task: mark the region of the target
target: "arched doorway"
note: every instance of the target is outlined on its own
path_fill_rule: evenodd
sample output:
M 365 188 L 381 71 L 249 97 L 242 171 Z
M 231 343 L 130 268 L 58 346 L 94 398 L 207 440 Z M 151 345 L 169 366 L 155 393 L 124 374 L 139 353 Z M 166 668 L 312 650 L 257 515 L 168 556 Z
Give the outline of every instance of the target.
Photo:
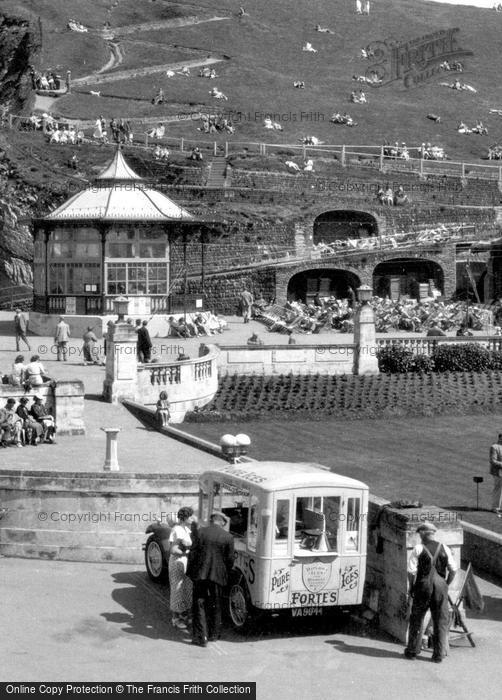
M 444 291 L 444 275 L 441 266 L 433 261 L 410 258 L 397 258 L 382 262 L 375 267 L 373 275 L 373 290 L 375 295 L 382 297 L 388 297 L 392 299 L 398 299 L 404 295 L 417 300 L 424 297 L 430 296 L 433 290 L 438 290 L 442 295 Z
M 335 296 L 337 298 L 347 298 L 349 295 L 349 286 L 355 291 L 360 285 L 360 279 L 353 273 L 347 270 L 335 269 L 310 269 L 293 275 L 289 281 L 287 289 L 287 297 L 288 301 L 301 301 L 305 303 L 311 302 L 315 294 L 319 293 L 321 297 Z
M 313 227 L 313 243 L 315 244 L 323 242 L 328 244 L 336 240 L 364 238 L 378 235 L 378 227 L 377 222 L 374 216 L 366 212 L 351 210 L 335 210 L 324 212 L 315 219 Z

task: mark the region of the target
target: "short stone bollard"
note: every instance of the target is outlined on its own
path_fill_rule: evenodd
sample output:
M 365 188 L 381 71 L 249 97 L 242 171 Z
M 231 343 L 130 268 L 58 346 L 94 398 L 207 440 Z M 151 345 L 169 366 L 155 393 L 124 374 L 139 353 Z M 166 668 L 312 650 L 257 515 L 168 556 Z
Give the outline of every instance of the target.
M 121 429 L 119 428 L 101 428 L 106 434 L 106 454 L 103 469 L 106 471 L 119 471 L 120 467 L 118 462 L 117 451 L 117 436 Z

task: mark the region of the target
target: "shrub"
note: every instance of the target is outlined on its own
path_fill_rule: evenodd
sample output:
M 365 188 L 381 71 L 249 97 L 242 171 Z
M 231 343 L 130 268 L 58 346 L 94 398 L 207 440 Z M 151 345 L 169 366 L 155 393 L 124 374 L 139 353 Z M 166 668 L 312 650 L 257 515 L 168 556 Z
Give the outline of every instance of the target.
M 408 371 L 423 373 L 429 373 L 434 371 L 435 367 L 433 358 L 425 355 L 415 355 L 412 360 L 411 367 Z
M 490 369 L 495 370 L 501 370 L 502 368 L 502 352 L 500 351 L 493 351 L 490 356 Z
M 442 344 L 438 346 L 434 352 L 433 357 L 434 364 L 436 372 L 452 372 L 465 371 L 478 372 L 490 369 L 491 365 L 491 359 L 489 351 L 478 344 L 471 343 L 457 345 L 449 344 Z
M 391 346 L 389 347 L 385 347 L 377 352 L 378 365 L 381 372 L 386 374 L 405 373 L 411 371 L 415 358 L 412 352 L 400 346 Z

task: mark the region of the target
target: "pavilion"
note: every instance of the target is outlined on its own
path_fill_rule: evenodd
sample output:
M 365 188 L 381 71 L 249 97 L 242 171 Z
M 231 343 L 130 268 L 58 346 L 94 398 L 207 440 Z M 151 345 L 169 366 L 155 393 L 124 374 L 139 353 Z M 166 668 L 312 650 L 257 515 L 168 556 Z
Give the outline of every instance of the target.
M 130 301 L 129 313 L 144 315 L 165 314 L 171 311 L 169 295 L 171 280 L 171 266 L 170 251 L 174 241 L 184 242 L 193 235 L 203 239 L 204 231 L 211 228 L 210 222 L 198 220 L 134 172 L 126 161 L 119 148 L 113 159 L 87 188 L 76 194 L 44 218 L 34 220 L 34 313 L 48 315 L 105 316 L 113 312 L 113 299 L 124 294 Z

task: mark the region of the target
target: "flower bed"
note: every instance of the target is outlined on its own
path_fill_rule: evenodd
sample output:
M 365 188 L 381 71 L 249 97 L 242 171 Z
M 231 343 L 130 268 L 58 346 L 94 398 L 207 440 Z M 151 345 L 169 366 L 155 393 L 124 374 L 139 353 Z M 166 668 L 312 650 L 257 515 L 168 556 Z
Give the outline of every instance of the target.
M 483 372 L 461 372 L 384 374 L 369 376 L 286 375 L 270 376 L 229 376 L 221 378 L 218 391 L 212 402 L 203 408 L 187 414 L 185 422 L 220 422 L 240 420 L 259 420 L 285 417 L 300 420 L 321 420 L 327 418 L 346 420 L 400 416 L 427 416 L 444 414 L 459 415 L 473 413 L 490 413 L 502 410 L 502 371 L 490 370 Z

